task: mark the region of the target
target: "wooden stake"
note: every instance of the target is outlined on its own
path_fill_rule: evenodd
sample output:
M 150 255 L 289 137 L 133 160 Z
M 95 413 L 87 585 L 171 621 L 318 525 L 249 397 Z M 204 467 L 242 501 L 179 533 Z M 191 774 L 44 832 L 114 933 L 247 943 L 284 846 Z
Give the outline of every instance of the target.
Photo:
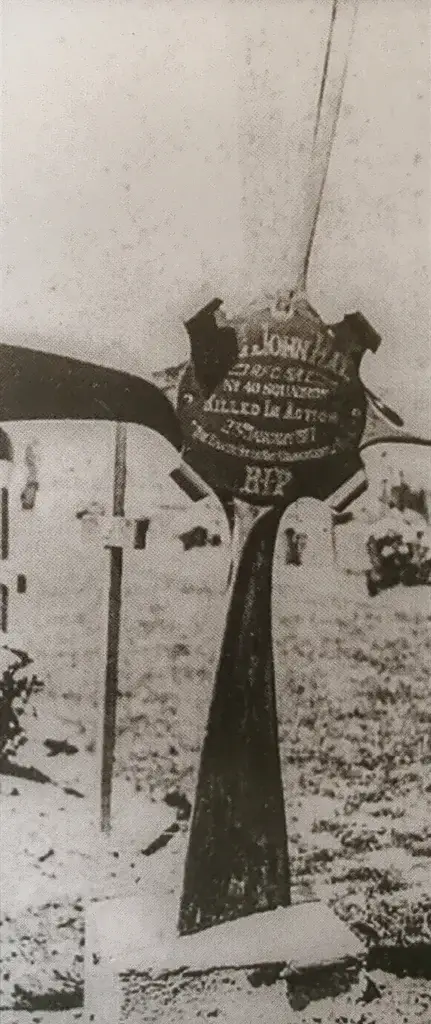
M 110 550 L 110 575 L 108 605 L 107 649 L 104 696 L 101 761 L 101 832 L 109 832 L 111 825 L 112 780 L 115 757 L 115 737 L 119 655 L 123 563 L 123 547 L 112 546 Z M 127 440 L 127 429 L 125 424 L 118 423 L 116 428 L 114 473 L 113 516 L 124 517 L 125 509 Z
M 7 486 L 1 487 L 1 507 L 0 512 L 1 518 L 0 541 L 0 557 L 2 561 L 6 561 L 9 556 L 9 495 Z M 5 584 L 0 585 L 0 627 L 2 632 L 6 633 L 8 629 L 9 597 L 9 587 Z

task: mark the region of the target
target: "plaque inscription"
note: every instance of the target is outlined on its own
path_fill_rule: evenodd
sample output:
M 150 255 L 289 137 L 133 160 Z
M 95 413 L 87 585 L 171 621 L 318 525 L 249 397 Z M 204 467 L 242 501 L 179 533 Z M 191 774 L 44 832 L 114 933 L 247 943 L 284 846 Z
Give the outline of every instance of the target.
M 271 504 L 293 500 L 300 493 L 304 493 L 304 481 L 321 472 L 322 465 L 356 449 L 365 424 L 365 402 L 355 354 L 339 347 L 333 333 L 310 308 L 306 307 L 288 314 L 281 314 L 266 308 L 235 324 L 238 346 L 237 358 L 209 396 L 205 396 L 199 387 L 192 364 L 187 368 L 180 386 L 178 406 L 186 439 L 186 458 L 217 490 L 250 501 Z

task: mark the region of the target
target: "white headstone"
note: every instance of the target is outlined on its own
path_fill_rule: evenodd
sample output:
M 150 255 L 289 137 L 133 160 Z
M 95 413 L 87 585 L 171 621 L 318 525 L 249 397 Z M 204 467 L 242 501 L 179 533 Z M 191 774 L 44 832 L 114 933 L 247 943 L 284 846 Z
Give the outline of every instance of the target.
M 332 511 L 327 503 L 313 499 L 301 499 L 296 505 L 295 525 L 295 529 L 307 536 L 301 560 L 303 566 L 311 570 L 321 568 L 332 568 L 335 562 L 332 530 Z

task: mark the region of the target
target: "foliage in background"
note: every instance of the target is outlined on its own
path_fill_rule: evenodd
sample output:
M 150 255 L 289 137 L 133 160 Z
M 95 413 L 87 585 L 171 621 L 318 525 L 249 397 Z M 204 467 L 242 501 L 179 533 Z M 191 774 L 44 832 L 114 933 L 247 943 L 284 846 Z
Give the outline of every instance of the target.
M 16 756 L 19 750 L 27 741 L 24 725 L 22 719 L 31 698 L 42 689 L 43 683 L 34 672 L 27 671 L 33 662 L 27 653 L 21 650 L 3 646 L 0 651 L 0 761 L 6 761 Z

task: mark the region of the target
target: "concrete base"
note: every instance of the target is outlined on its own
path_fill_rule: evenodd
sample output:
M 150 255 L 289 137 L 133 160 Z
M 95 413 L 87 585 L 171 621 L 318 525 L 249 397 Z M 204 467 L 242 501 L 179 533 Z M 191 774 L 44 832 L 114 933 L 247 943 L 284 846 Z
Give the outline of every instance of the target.
M 194 976 L 222 970 L 235 970 L 279 964 L 285 978 L 304 978 L 305 973 L 326 970 L 337 972 L 338 978 L 344 974 L 348 986 L 354 967 L 360 968 L 364 954 L 364 946 L 327 906 L 318 902 L 308 902 L 253 915 L 208 929 L 192 936 L 178 937 L 176 930 L 177 900 L 161 899 L 158 907 L 152 894 L 145 900 L 138 895 L 125 899 L 116 899 L 93 904 L 88 909 L 86 923 L 85 1019 L 88 1024 L 116 1024 L 121 1021 L 125 995 L 124 982 L 127 975 L 139 976 L 141 993 L 158 979 L 159 986 L 173 974 Z

